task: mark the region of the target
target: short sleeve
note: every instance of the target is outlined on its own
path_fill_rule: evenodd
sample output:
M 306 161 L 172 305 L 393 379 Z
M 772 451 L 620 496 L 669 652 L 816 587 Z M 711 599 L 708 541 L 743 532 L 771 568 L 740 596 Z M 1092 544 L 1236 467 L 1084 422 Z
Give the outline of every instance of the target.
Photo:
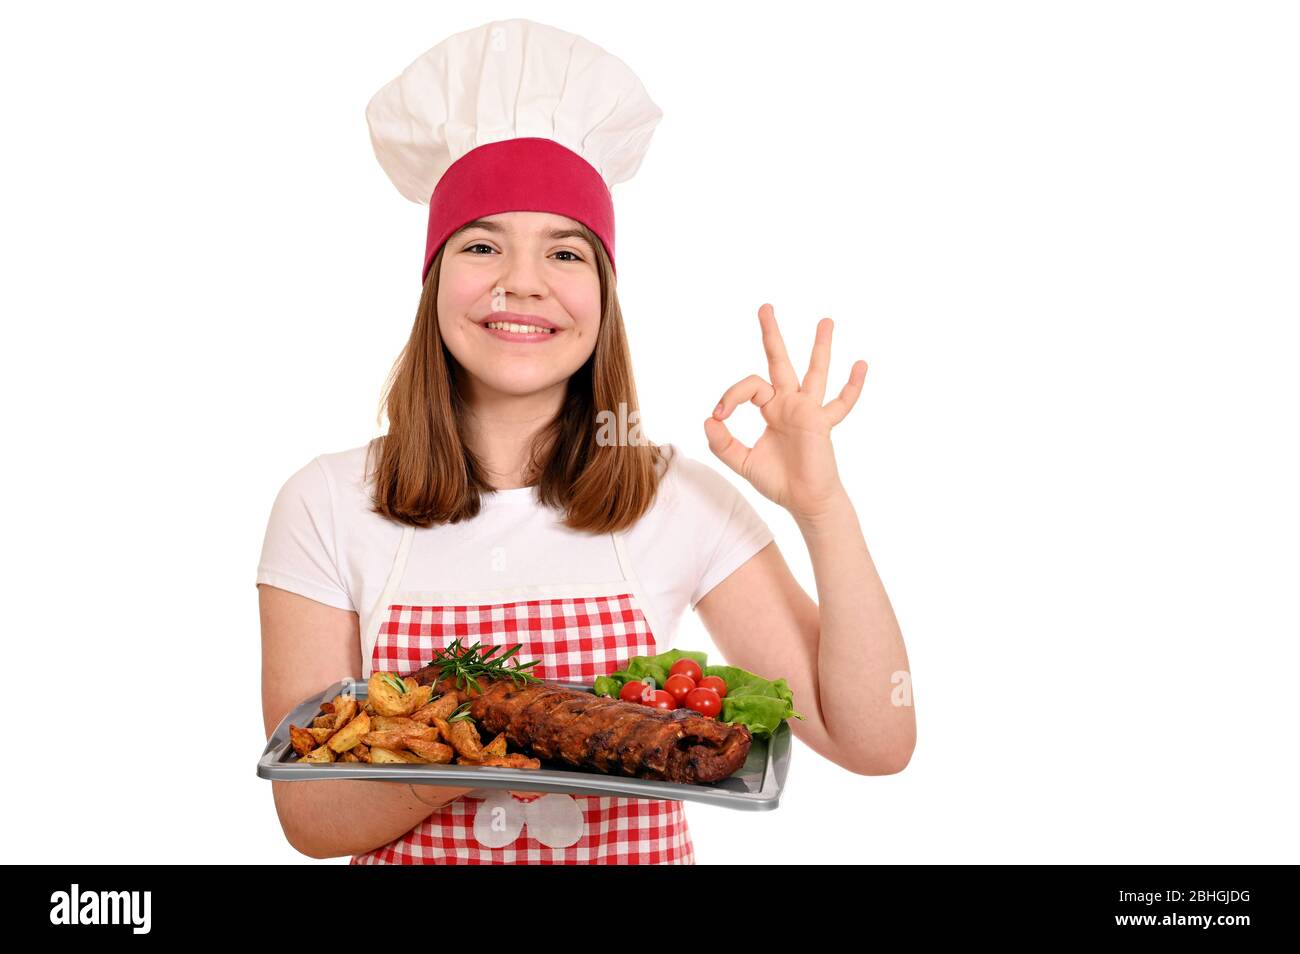
M 332 492 L 327 474 L 319 459 L 315 459 L 289 478 L 275 498 L 265 535 L 255 582 L 287 590 L 340 609 L 356 610 L 344 582 L 337 559 L 336 526 Z
M 740 490 L 724 476 L 703 462 L 687 459 L 684 471 L 690 492 L 687 496 L 687 514 L 698 536 L 700 562 L 697 568 L 698 580 L 689 598 L 691 609 L 711 590 L 771 542 L 775 538 L 767 524 Z

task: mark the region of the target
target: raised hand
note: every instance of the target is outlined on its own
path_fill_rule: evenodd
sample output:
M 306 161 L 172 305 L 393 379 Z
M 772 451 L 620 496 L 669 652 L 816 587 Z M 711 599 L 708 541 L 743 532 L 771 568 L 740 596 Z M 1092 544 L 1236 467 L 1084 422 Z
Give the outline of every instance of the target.
M 830 439 L 831 429 L 845 418 L 856 402 L 865 381 L 867 362 L 859 359 L 851 369 L 849 380 L 836 398 L 823 405 L 831 350 L 832 320 L 824 317 L 818 324 L 808 371 L 801 384 L 788 357 L 771 305 L 765 303 L 757 310 L 768 361 L 770 381 L 754 373 L 728 387 L 712 416 L 704 421 L 710 450 L 730 468 L 751 483 L 762 495 L 789 510 L 796 518 L 815 517 L 827 512 L 842 490 Z M 767 426 L 751 449 L 736 439 L 723 423 L 736 406 L 748 401 L 758 406 Z

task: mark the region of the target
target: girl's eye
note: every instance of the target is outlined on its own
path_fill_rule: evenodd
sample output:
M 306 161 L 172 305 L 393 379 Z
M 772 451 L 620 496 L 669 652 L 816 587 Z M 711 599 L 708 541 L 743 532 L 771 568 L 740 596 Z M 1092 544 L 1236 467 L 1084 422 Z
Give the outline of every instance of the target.
M 483 248 L 488 249 L 489 252 L 494 250 L 490 246 L 482 242 L 478 242 L 466 247 L 465 251 L 469 251 L 475 248 Z
M 561 254 L 574 256 L 570 259 L 565 259 L 562 261 L 573 261 L 578 262 L 582 261 L 582 258 L 574 252 L 570 250 L 559 250 L 556 254 Z

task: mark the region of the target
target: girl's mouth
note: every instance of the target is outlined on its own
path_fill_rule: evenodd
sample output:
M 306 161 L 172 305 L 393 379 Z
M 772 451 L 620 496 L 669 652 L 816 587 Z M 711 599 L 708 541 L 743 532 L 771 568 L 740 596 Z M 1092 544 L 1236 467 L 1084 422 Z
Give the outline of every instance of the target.
M 490 334 L 503 340 L 527 343 L 532 342 L 542 342 L 550 339 L 559 333 L 558 329 L 553 330 L 518 322 L 499 322 L 493 321 L 483 323 L 482 327 Z

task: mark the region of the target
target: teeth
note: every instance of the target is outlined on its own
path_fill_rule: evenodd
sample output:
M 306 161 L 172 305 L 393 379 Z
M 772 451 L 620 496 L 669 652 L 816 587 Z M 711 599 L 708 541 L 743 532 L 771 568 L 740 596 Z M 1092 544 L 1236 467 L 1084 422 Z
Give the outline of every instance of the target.
M 488 322 L 485 327 L 506 330 L 518 333 L 534 333 L 539 332 L 550 333 L 554 333 L 554 329 L 543 328 L 538 326 L 525 325 L 503 322 Z

